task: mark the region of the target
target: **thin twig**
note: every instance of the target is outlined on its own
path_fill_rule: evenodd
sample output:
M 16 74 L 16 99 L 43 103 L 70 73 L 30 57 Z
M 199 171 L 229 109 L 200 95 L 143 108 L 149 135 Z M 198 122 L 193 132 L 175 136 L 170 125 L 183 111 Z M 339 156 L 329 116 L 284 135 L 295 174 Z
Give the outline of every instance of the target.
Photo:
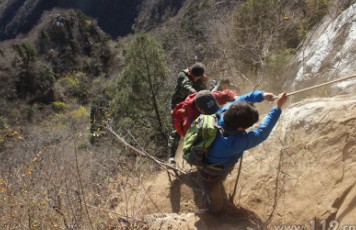
M 148 192 L 142 183 L 142 187 L 145 193 L 149 199 L 158 211 L 162 214 L 163 214 L 162 211 L 161 211 L 153 200 L 148 193 Z
M 179 177 L 179 173 L 182 174 L 186 174 L 186 172 L 180 169 L 174 167 L 151 155 L 145 151 L 143 150 L 141 150 L 131 145 L 123 138 L 114 131 L 110 125 L 105 126 L 105 130 L 106 129 L 116 137 L 120 142 L 133 151 L 138 154 L 147 158 L 151 160 L 157 164 L 162 168 L 168 172 L 170 174 L 178 178 Z M 168 170 L 172 170 L 174 172 L 173 173 L 170 171 Z
M 108 213 L 114 214 L 120 216 L 121 218 L 125 218 L 130 219 L 137 221 L 144 221 L 143 219 L 139 219 L 134 217 L 132 217 L 118 213 L 107 209 L 96 207 L 88 204 L 84 204 L 88 207 L 96 209 L 107 212 Z
M 261 77 L 258 83 L 254 86 L 252 91 L 254 92 L 257 88 L 259 85 L 260 87 L 260 83 L 261 84 L 263 79 L 263 75 L 261 75 Z
M 128 135 L 133 139 L 138 147 L 140 147 L 141 150 L 144 151 L 144 148 L 139 144 L 137 139 L 133 136 L 130 130 L 127 130 Z
M 76 141 L 74 141 L 75 158 L 76 166 L 76 170 L 78 175 L 78 179 L 79 185 L 81 191 L 83 202 L 85 206 L 85 211 L 89 220 L 89 222 L 92 230 L 93 228 L 93 224 L 88 210 L 86 205 L 86 201 L 85 197 L 84 190 L 82 182 L 81 173 L 79 168 L 78 157 L 76 143 Z M 80 195 L 79 196 L 80 198 Z

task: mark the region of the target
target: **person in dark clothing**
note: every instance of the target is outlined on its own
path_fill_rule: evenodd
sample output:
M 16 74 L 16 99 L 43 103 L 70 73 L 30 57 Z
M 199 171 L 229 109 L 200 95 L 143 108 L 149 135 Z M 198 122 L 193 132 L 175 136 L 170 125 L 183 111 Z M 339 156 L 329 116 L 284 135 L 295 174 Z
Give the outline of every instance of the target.
M 205 68 L 203 64 L 199 63 L 195 63 L 190 67 L 179 72 L 174 92 L 172 96 L 170 105 L 171 113 L 172 114 L 174 109 L 177 105 L 185 100 L 187 96 L 191 94 L 208 88 L 207 83 L 208 79 L 205 74 Z M 175 164 L 175 153 L 179 143 L 180 136 L 175 128 L 171 133 L 169 139 L 168 143 L 169 157 L 169 163 Z
M 171 102 L 170 106 L 171 110 L 180 103 L 184 101 L 188 95 L 208 88 L 207 83 L 208 79 L 204 73 L 205 73 L 205 67 L 200 63 L 196 63 L 189 68 L 182 70 L 178 73 L 178 76 L 174 92 L 171 99 Z

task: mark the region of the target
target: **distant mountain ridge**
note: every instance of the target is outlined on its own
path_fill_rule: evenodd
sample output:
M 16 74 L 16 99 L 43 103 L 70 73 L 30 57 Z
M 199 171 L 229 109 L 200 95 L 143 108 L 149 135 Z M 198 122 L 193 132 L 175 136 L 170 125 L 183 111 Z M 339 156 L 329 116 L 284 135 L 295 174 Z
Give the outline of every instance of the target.
M 152 28 L 169 17 L 175 15 L 187 0 L 171 0 L 167 1 L 153 0 L 146 0 L 142 1 L 136 0 L 122 0 L 118 1 L 114 0 L 56 0 L 52 1 L 40 0 L 4 0 L 0 2 L 0 41 L 14 38 L 20 34 L 25 34 L 31 30 L 38 22 L 43 12 L 54 8 L 77 9 L 96 20 L 99 27 L 113 38 L 122 37 L 132 32 L 133 27 L 139 30 L 148 30 Z M 140 20 L 140 25 L 133 26 L 137 23 L 137 19 L 144 17 L 144 21 Z
M 131 31 L 131 27 L 134 22 L 138 14 L 139 6 L 141 1 L 135 0 L 122 0 L 118 1 L 112 0 L 63 0 L 59 1 L 33 0 L 4 0 L 0 5 L 0 39 L 1 41 L 14 38 L 21 33 L 25 34 L 31 30 L 38 22 L 38 21 L 45 10 L 50 10 L 57 7 L 60 8 L 73 8 L 81 10 L 84 13 L 98 21 L 98 25 L 107 33 L 114 37 L 128 35 Z

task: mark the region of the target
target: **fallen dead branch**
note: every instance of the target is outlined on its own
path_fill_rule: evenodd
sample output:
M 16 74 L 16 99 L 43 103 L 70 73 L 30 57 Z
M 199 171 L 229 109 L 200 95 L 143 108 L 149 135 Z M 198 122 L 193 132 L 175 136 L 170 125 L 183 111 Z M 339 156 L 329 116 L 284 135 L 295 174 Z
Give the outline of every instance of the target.
M 186 173 L 186 172 L 182 170 L 172 166 L 155 157 L 143 150 L 141 150 L 131 145 L 123 138 L 114 131 L 110 125 L 105 126 L 106 131 L 107 130 L 116 137 L 118 141 L 122 143 L 123 145 L 132 151 L 138 154 L 151 160 L 169 173 L 169 175 L 171 175 L 177 178 L 181 175 L 187 174 Z
M 118 213 L 111 210 L 106 209 L 98 207 L 93 206 L 88 204 L 85 204 L 85 206 L 91 208 L 107 212 L 107 213 L 114 214 L 118 216 L 122 219 L 127 221 L 128 220 L 130 219 L 135 221 L 139 221 L 143 222 L 144 220 L 144 219 L 133 217 Z

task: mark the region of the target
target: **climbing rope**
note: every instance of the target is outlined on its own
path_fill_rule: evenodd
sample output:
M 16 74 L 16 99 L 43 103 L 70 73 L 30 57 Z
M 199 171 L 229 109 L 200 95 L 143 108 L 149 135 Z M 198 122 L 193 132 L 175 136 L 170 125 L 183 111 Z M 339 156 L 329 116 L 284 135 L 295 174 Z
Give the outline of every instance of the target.
M 296 94 L 310 90 L 317 88 L 334 83 L 339 82 L 350 79 L 356 77 L 356 74 L 353 74 L 353 75 L 346 77 L 338 79 L 324 83 L 299 90 L 289 93 L 287 93 L 287 96 L 295 95 Z M 231 193 L 229 198 L 230 202 L 233 202 L 234 196 L 235 198 L 238 182 L 240 177 L 242 166 L 243 154 L 240 159 L 239 168 L 235 183 L 234 188 L 232 193 Z M 255 91 L 257 87 L 261 84 L 263 77 L 261 77 L 260 81 L 254 86 L 253 91 Z M 278 96 L 274 96 L 275 99 L 279 97 Z
M 296 94 L 310 90 L 317 88 L 334 83 L 339 82 L 350 79 L 356 77 L 356 74 L 353 74 L 353 75 L 346 77 L 334 80 L 324 83 L 317 85 L 302 89 L 289 93 L 287 93 L 287 96 L 295 95 Z M 278 96 L 273 97 L 276 98 L 278 98 Z

